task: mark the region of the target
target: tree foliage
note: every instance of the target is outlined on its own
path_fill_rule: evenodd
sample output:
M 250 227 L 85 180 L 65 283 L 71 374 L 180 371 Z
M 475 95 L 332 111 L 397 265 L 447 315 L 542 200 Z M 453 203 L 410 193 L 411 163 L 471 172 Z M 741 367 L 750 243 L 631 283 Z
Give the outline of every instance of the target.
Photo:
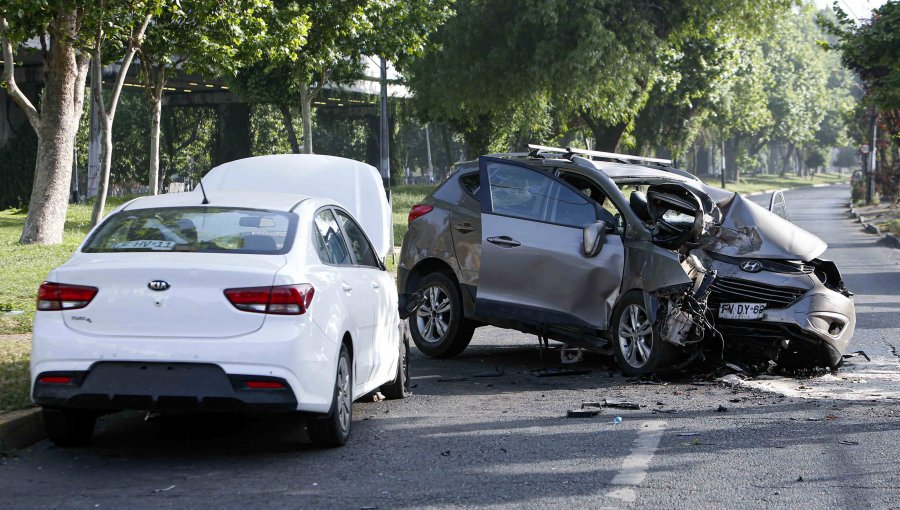
M 521 105 L 549 105 L 531 112 L 532 117 L 546 113 L 551 119 L 542 123 L 570 127 L 587 124 L 594 136 L 597 147 L 615 149 L 624 133 L 634 128 L 635 119 L 658 88 L 676 95 L 684 105 L 703 94 L 702 81 L 715 81 L 715 76 L 701 75 L 702 80 L 679 89 L 679 68 L 688 76 L 692 71 L 692 47 L 715 46 L 709 41 L 725 33 L 753 33 L 776 13 L 782 12 L 792 3 L 786 0 L 746 1 L 639 1 L 589 0 L 574 9 L 564 0 L 542 0 L 533 2 L 464 0 L 456 3 L 455 16 L 435 34 L 435 48 L 410 66 L 410 82 L 424 118 L 450 121 L 462 126 L 483 125 L 484 120 L 500 125 L 513 117 Z
M 302 110 L 304 152 L 312 152 L 312 103 L 327 83 L 338 84 L 350 82 L 360 77 L 364 55 L 378 55 L 391 60 L 401 60 L 422 51 L 429 31 L 447 15 L 446 0 L 386 0 L 375 2 L 361 2 L 357 0 L 335 0 L 327 2 L 305 0 L 300 2 L 298 8 L 309 22 L 306 44 L 289 61 L 260 62 L 241 71 L 234 81 L 234 87 L 247 101 L 274 104 L 280 107 L 288 133 L 294 132 L 290 106 L 300 103 Z M 299 153 L 299 143 L 293 135 L 293 150 Z

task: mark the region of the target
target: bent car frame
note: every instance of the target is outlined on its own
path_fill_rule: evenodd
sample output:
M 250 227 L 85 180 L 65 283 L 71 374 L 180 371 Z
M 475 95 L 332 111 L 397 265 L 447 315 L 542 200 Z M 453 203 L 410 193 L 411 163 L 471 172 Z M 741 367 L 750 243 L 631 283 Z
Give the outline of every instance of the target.
M 614 356 L 624 373 L 634 375 L 671 370 L 702 357 L 736 359 L 751 363 L 773 360 L 785 368 L 838 366 L 855 329 L 855 307 L 834 263 L 819 258 L 828 245 L 785 219 L 784 196 L 773 197 L 772 212 L 736 194 L 707 185 L 662 159 L 532 145 L 529 153 L 490 155 L 462 165 L 422 203 L 413 206 L 397 273 L 400 292 L 422 291 L 426 300 L 411 323 L 412 337 L 422 352 L 433 357 L 452 357 L 467 347 L 475 327 L 486 324 L 515 329 Z

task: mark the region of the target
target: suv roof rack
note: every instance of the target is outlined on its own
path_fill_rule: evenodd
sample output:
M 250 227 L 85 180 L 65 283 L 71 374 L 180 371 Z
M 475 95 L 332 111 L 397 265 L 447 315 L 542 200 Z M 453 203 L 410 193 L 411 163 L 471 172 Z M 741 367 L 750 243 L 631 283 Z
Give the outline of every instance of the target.
M 533 157 L 537 157 L 539 152 L 544 151 L 549 152 L 560 153 L 564 158 L 568 159 L 573 155 L 584 155 L 610 159 L 626 162 L 640 162 L 671 166 L 672 161 L 667 159 L 652 158 L 622 154 L 571 148 L 572 147 L 561 148 L 530 144 L 527 146 L 531 150 L 529 154 Z

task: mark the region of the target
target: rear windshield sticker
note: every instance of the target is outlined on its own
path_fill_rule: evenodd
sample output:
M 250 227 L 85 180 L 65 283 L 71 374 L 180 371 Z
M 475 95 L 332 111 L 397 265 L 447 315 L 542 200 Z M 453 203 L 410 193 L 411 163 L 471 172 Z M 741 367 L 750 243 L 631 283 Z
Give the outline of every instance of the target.
M 113 248 L 116 249 L 144 249 L 164 251 L 169 250 L 173 250 L 176 244 L 174 241 L 150 240 L 133 240 L 125 242 L 116 243 Z

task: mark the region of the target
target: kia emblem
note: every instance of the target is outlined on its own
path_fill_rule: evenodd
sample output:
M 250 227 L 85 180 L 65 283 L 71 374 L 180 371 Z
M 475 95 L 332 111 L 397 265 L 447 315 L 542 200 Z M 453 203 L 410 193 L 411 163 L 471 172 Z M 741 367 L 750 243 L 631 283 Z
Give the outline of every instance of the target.
M 148 282 L 148 289 L 155 291 L 165 291 L 169 289 L 171 285 L 167 282 L 162 280 L 155 280 Z
M 762 265 L 759 261 L 753 260 L 748 260 L 741 263 L 739 267 L 745 272 L 756 273 L 762 270 Z

